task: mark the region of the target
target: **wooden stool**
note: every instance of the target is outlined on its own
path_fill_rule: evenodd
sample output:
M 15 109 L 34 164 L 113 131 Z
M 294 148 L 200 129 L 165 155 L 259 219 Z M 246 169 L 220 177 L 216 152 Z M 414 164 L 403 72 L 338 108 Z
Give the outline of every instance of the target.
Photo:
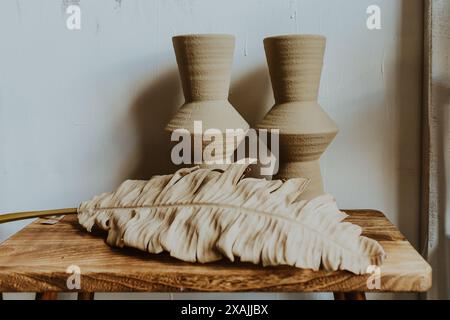
M 70 265 L 78 266 L 81 272 L 80 279 L 81 291 L 78 296 L 79 300 L 93 300 L 93 292 L 173 292 L 186 291 L 209 292 L 334 292 L 335 300 L 365 300 L 364 292 L 426 292 L 431 286 L 431 267 L 410 244 L 393 224 L 380 212 L 368 210 L 352 210 L 347 212 L 350 216 L 347 220 L 363 227 L 364 235 L 379 241 L 387 253 L 387 259 L 378 271 L 380 287 L 367 286 L 374 274 L 354 275 L 346 271 L 333 272 L 305 270 L 286 266 L 274 267 L 263 267 L 251 264 L 222 261 L 210 264 L 192 264 L 177 260 L 166 254 L 154 255 L 131 249 L 119 249 L 110 247 L 105 243 L 104 235 L 92 235 L 82 230 L 76 220 L 76 216 L 67 216 L 55 225 L 44 225 L 38 220 L 27 226 L 0 245 L 0 292 L 44 292 L 37 295 L 37 299 L 57 299 L 56 292 L 70 292 L 66 285 L 69 274 L 65 272 Z

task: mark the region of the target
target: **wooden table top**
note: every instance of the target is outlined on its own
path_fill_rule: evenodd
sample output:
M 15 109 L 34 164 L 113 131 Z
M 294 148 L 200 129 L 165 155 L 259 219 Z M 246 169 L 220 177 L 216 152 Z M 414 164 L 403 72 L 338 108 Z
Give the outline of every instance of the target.
M 381 290 L 367 288 L 368 275 L 356 276 L 348 272 L 332 272 L 304 270 L 286 266 L 278 267 L 263 267 L 245 263 L 232 263 L 225 261 L 209 264 L 193 264 L 179 261 L 165 254 L 154 255 L 132 249 L 121 249 L 109 247 L 104 240 L 105 234 L 89 234 L 78 225 L 75 216 L 67 216 L 55 225 L 46 225 L 40 220 L 35 221 L 0 245 L 0 292 L 40 292 L 47 291 L 70 292 L 65 283 L 70 275 L 66 271 L 70 265 L 77 265 L 81 271 L 81 292 L 150 292 L 181 291 L 224 292 L 251 291 L 294 292 L 424 292 L 431 287 L 431 268 L 391 222 L 380 212 L 368 210 L 345 211 L 351 216 L 347 220 L 363 227 L 364 235 L 378 240 L 387 253 L 387 258 L 381 269 Z

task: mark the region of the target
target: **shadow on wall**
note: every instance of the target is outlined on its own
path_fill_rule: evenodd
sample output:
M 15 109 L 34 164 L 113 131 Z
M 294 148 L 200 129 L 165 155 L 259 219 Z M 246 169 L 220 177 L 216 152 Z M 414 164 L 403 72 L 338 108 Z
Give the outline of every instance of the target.
M 420 130 L 421 126 L 420 122 L 421 106 L 417 101 L 422 101 L 421 91 L 422 87 L 422 70 L 413 67 L 423 60 L 422 48 L 418 48 L 415 39 L 415 35 L 423 31 L 423 9 L 421 3 L 412 6 L 410 1 L 402 0 L 402 16 L 397 45 L 398 61 L 394 76 L 396 115 L 397 152 L 398 158 L 396 173 L 397 177 L 398 228 L 418 250 L 418 235 L 420 215 L 420 145 L 421 137 Z M 411 81 L 405 81 L 405 79 L 417 79 L 417 82 Z M 411 20 L 411 17 L 418 17 L 418 19 Z M 416 55 L 411 54 L 416 51 Z
M 254 128 L 264 117 L 273 105 L 270 99 L 273 96 L 270 84 L 270 79 L 268 69 L 266 65 L 261 65 L 247 73 L 231 84 L 229 97 L 229 101 L 247 122 L 251 128 Z M 251 171 L 246 174 L 250 177 L 259 178 L 261 170 L 261 164 L 250 165 Z M 245 157 L 249 157 L 249 148 L 248 139 L 247 139 L 241 143 L 245 143 Z M 237 152 L 236 151 L 234 157 L 238 157 Z
M 159 76 L 146 86 L 133 102 L 130 108 L 131 117 L 136 129 L 138 138 L 137 163 L 130 171 L 125 172 L 123 176 L 130 179 L 149 179 L 152 175 L 168 174 L 173 173 L 177 168 L 172 162 L 170 156 L 172 144 L 170 140 L 170 134 L 164 130 L 165 127 L 177 110 L 183 103 L 182 89 L 177 68 L 173 68 Z M 266 113 L 270 107 L 270 83 L 267 69 L 264 65 L 245 75 L 232 84 L 229 99 L 231 103 L 250 125 L 255 125 Z
M 446 169 L 449 163 L 450 143 L 447 138 L 450 133 L 450 88 L 442 84 L 433 84 L 432 101 L 433 99 L 433 107 L 436 111 L 438 120 L 433 124 L 429 124 L 438 127 L 432 131 L 438 130 L 438 136 L 430 143 L 435 143 L 435 153 L 432 161 L 438 166 L 434 169 L 437 171 L 438 181 L 431 182 L 437 186 L 437 219 L 438 225 L 434 233 L 436 244 L 434 245 L 435 249 L 429 253 L 429 260 L 433 268 L 436 268 L 433 278 L 433 286 L 430 292 L 433 298 L 437 297 L 445 299 L 449 296 L 449 281 L 448 276 L 450 252 L 450 238 L 445 227 L 449 224 L 448 207 L 449 199 L 447 199 L 448 189 L 448 183 L 447 179 L 449 175 Z
M 422 72 L 420 68 L 423 57 L 422 47 L 417 48 L 416 35 L 423 33 L 423 7 L 420 1 L 412 3 L 408 0 L 402 0 L 401 23 L 397 40 L 397 64 L 394 73 L 394 88 L 396 110 L 394 123 L 397 137 L 396 143 L 397 165 L 396 169 L 397 179 L 397 205 L 398 225 L 399 229 L 418 250 L 419 240 L 420 202 L 420 163 L 421 156 L 420 152 L 421 128 L 420 120 L 422 95 Z M 407 299 L 416 298 L 418 295 L 393 294 L 394 299 Z M 410 80 L 415 78 L 417 81 Z
M 232 83 L 229 97 L 229 101 L 249 124 L 252 128 L 263 118 L 273 105 L 271 98 L 272 94 L 267 66 L 263 65 L 254 69 L 243 76 L 236 81 Z
M 167 174 L 171 173 L 176 169 L 170 158 L 170 134 L 164 130 L 165 127 L 173 115 L 182 103 L 182 91 L 177 69 L 173 68 L 158 77 L 146 87 L 141 92 L 134 101 L 130 109 L 134 123 L 135 124 L 139 141 L 138 146 L 138 158 L 136 167 L 126 174 L 126 178 L 137 179 L 149 179 L 152 175 Z

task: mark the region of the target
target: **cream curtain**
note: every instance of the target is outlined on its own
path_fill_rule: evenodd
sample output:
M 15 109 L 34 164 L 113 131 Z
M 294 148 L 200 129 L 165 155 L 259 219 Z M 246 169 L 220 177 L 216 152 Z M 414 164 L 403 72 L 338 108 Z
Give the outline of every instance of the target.
M 450 0 L 425 0 L 425 13 L 426 17 L 425 30 L 425 57 L 424 88 L 423 141 L 422 217 L 421 224 L 421 243 L 424 257 L 429 261 L 433 269 L 433 288 L 422 298 L 431 299 L 450 299 L 450 126 Z

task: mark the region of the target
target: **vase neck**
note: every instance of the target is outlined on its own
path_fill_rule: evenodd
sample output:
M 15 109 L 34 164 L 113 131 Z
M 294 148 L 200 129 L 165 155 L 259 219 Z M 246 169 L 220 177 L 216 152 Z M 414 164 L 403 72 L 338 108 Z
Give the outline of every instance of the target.
M 179 70 L 181 81 L 186 102 L 221 100 L 227 100 L 229 92 L 231 72 L 234 48 L 234 37 L 226 35 L 194 35 L 190 36 L 178 36 L 173 38 L 173 43 Z
M 283 103 L 299 101 L 317 101 L 318 97 L 326 41 L 324 37 L 318 36 L 282 36 L 268 38 L 264 40 L 265 49 L 275 100 L 278 103 Z

